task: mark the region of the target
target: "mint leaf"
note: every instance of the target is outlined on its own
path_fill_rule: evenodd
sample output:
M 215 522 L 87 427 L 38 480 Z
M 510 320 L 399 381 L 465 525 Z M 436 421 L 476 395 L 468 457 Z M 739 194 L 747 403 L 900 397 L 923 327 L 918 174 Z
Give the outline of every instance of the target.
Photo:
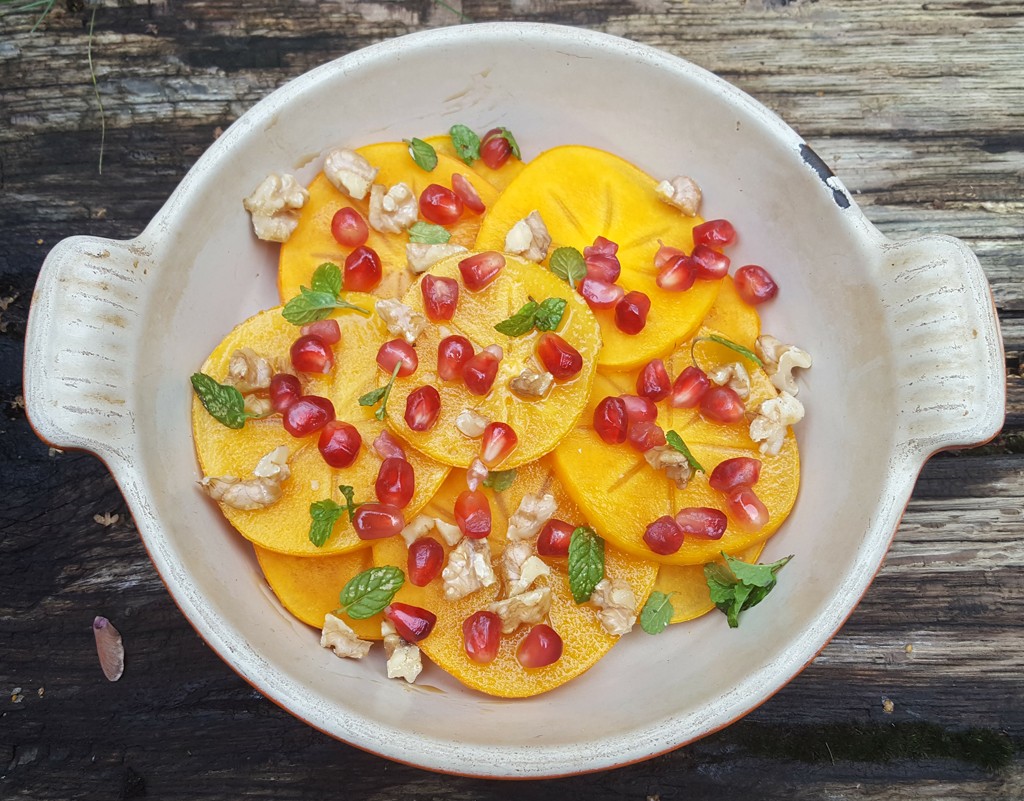
M 593 529 L 586 527 L 577 527 L 571 537 L 568 556 L 568 570 L 570 589 L 577 605 L 588 601 L 595 587 L 604 578 L 605 554 L 605 544 L 603 539 L 596 534 Z
M 499 129 L 501 138 L 502 137 L 509 143 L 512 154 L 515 158 L 521 160 L 521 153 L 517 142 L 512 133 L 507 128 L 501 127 Z
M 701 341 L 710 341 L 730 349 L 753 362 L 758 366 L 763 368 L 763 363 L 759 357 L 747 348 L 720 335 L 712 334 L 705 337 L 701 337 L 695 340 L 694 344 Z
M 517 474 L 516 468 L 502 471 L 490 471 L 487 476 L 482 482 L 484 486 L 491 488 L 497 492 L 503 492 L 509 489 L 513 484 Z
M 396 566 L 382 566 L 368 569 L 350 579 L 345 585 L 340 594 L 340 604 L 351 619 L 366 619 L 382 611 L 392 600 L 405 581 L 404 573 Z
M 586 276 L 586 265 L 582 253 L 573 247 L 560 247 L 553 252 L 549 260 L 549 269 L 557 276 L 565 280 L 575 289 L 577 282 Z
M 665 435 L 667 444 L 684 455 L 692 469 L 706 474 L 706 471 L 693 455 L 681 438 L 678 433 L 673 430 L 668 430 Z
M 723 553 L 727 564 L 712 563 L 705 565 L 704 570 L 712 601 L 726 615 L 730 627 L 735 628 L 739 626 L 739 616 L 741 612 L 754 606 L 762 601 L 775 586 L 777 572 L 791 560 L 792 555 L 767 565 L 746 563 Z
M 339 490 L 346 499 L 347 503 L 346 507 L 342 507 L 343 511 L 347 511 L 350 521 L 354 521 L 354 516 L 356 509 L 360 506 L 365 504 L 361 503 L 356 503 L 354 500 L 354 487 L 347 485 L 339 485 Z
M 439 225 L 418 221 L 408 229 L 410 243 L 441 244 L 445 244 L 450 240 L 451 234 L 448 230 Z
M 197 372 L 191 376 L 191 383 L 196 394 L 209 414 L 224 425 L 233 429 L 242 429 L 246 420 L 256 416 L 244 411 L 244 398 L 240 391 L 233 386 L 218 383 L 211 377 L 201 372 Z
M 300 294 L 287 302 L 282 310 L 282 315 L 288 322 L 298 326 L 324 319 L 335 309 L 350 309 L 358 312 L 366 316 L 370 316 L 370 311 L 362 307 L 340 299 L 337 295 L 327 291 L 315 291 L 302 286 L 300 290 Z
M 381 422 L 387 417 L 387 402 L 393 386 L 403 362 L 399 360 L 394 368 L 389 381 L 385 386 L 371 391 L 361 396 L 358 400 L 359 406 L 375 406 L 378 402 L 381 404 L 375 413 L 375 418 Z
M 309 539 L 316 547 L 320 548 L 327 542 L 333 530 L 334 525 L 344 512 L 346 508 L 329 499 L 325 499 L 311 504 L 309 510 L 312 521 L 308 533 Z
M 512 316 L 494 326 L 495 330 L 510 337 L 520 337 L 533 329 L 536 313 L 540 305 L 533 301 L 528 301 Z
M 536 313 L 534 325 L 540 331 L 555 331 L 561 323 L 568 302 L 562 298 L 553 297 L 545 300 L 541 303 Z
M 343 285 L 343 281 L 341 269 L 335 263 L 327 262 L 318 266 L 312 275 L 310 289 L 314 292 L 324 292 L 329 294 L 335 298 L 341 293 Z
M 408 146 L 410 155 L 415 163 L 425 171 L 431 171 L 437 166 L 438 158 L 435 149 L 428 143 L 418 138 L 414 138 L 410 140 L 403 140 Z
M 661 633 L 669 624 L 674 613 L 674 609 L 670 601 L 671 594 L 666 594 L 659 591 L 653 591 L 647 600 L 641 612 L 640 619 L 641 628 L 648 634 L 655 635 Z
M 455 124 L 449 131 L 452 143 L 459 157 L 469 166 L 480 157 L 480 148 L 481 140 L 475 132 L 463 124 Z

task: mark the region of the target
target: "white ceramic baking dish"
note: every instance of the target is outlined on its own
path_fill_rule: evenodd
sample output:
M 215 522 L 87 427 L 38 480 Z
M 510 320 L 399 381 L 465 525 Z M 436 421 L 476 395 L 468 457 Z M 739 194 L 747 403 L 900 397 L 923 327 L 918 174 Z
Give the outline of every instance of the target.
M 922 464 L 935 450 L 984 442 L 1000 430 L 1005 397 L 1001 344 L 989 290 L 977 260 L 960 241 L 939 236 L 891 243 L 866 220 L 842 185 L 789 127 L 741 91 L 685 61 L 631 42 L 582 30 L 538 25 L 492 24 L 429 31 L 375 45 L 314 70 L 278 90 L 239 119 L 201 158 L 144 232 L 128 243 L 80 236 L 61 241 L 46 258 L 37 286 L 28 327 L 25 393 L 30 418 L 39 435 L 56 446 L 89 449 L 105 461 L 123 491 L 153 562 L 189 621 L 231 667 L 273 701 L 332 736 L 391 758 L 437 770 L 498 777 L 538 777 L 596 770 L 649 757 L 723 727 L 767 699 L 814 657 L 850 614 L 882 563 Z M 763 558 L 796 554 L 772 596 L 732 631 L 717 613 L 652 638 L 637 631 L 581 678 L 541 698 L 505 702 L 468 691 L 437 669 L 428 668 L 415 686 L 385 679 L 376 660 L 342 661 L 318 646 L 318 633 L 290 619 L 266 588 L 249 547 L 193 485 L 198 472 L 190 434 L 190 375 L 235 323 L 276 302 L 276 248 L 255 241 L 240 201 L 269 171 L 290 170 L 310 180 L 328 147 L 440 133 L 459 121 L 482 131 L 497 123 L 512 126 L 527 158 L 557 143 L 584 143 L 617 152 L 655 176 L 692 175 L 705 190 L 705 213 L 732 219 L 743 237 L 730 254 L 735 265 L 755 261 L 769 267 L 782 287 L 777 301 L 763 308 L 764 329 L 813 353 L 801 395 L 809 414 L 799 428 L 804 480 L 796 509 Z

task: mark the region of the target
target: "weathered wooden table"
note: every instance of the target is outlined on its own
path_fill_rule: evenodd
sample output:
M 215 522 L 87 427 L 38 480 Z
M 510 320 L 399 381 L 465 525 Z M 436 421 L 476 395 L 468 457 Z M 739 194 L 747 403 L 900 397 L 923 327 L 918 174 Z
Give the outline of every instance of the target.
M 33 30 L 42 7 L 17 11 L 23 0 L 5 0 L 0 25 L 0 521 L 0 798 L 181 798 L 524 798 L 996 799 L 1024 798 L 1024 546 L 1024 388 L 1020 364 L 1024 326 L 1024 8 L 1018 0 L 501 0 L 356 2 L 181 0 L 58 1 Z M 146 557 L 117 489 L 101 464 L 89 455 L 53 452 L 33 438 L 20 399 L 22 343 L 33 283 L 43 255 L 59 238 L 78 233 L 126 239 L 139 232 L 206 146 L 241 112 L 294 75 L 366 44 L 427 27 L 460 24 L 460 14 L 475 21 L 522 19 L 592 27 L 664 48 L 718 73 L 777 111 L 831 164 L 881 230 L 894 238 L 934 232 L 962 237 L 976 250 L 991 281 L 1006 343 L 1009 406 L 1004 433 L 988 446 L 932 458 L 921 478 L 886 565 L 847 626 L 808 669 L 768 703 L 726 731 L 643 764 L 597 775 L 515 785 L 434 775 L 383 760 L 324 737 L 260 697 L 211 653 L 178 612 Z M 128 668 L 119 684 L 105 682 L 96 660 L 89 624 L 96 613 L 115 619 L 125 638 Z

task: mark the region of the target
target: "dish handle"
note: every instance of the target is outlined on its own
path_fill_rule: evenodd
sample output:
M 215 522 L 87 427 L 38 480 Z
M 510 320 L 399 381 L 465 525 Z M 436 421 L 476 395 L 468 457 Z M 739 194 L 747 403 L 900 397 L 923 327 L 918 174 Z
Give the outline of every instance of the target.
M 1006 387 L 1003 349 L 996 313 L 988 282 L 976 256 L 962 241 L 946 236 L 930 236 L 884 246 L 886 285 L 882 294 L 890 323 L 899 391 L 899 442 L 905 455 L 921 462 L 937 450 L 981 444 L 1000 432 L 1005 416 Z

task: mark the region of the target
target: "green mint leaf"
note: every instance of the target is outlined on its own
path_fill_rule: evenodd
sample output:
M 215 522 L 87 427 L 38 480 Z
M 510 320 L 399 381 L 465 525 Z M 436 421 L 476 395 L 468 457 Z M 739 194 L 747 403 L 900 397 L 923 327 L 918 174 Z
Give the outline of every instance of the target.
M 586 265 L 582 253 L 573 247 L 560 247 L 553 252 L 549 260 L 549 269 L 556 275 L 566 281 L 575 289 L 577 283 L 586 276 Z
M 706 474 L 706 470 L 702 466 L 695 458 L 678 433 L 673 430 L 668 430 L 665 435 L 667 444 L 684 455 L 692 469 Z
M 770 564 L 751 564 L 725 554 L 726 563 L 738 581 L 752 586 L 761 588 L 766 587 L 774 583 L 777 574 L 793 557 L 789 556 Z
M 363 307 L 349 303 L 326 291 L 315 291 L 302 286 L 300 290 L 300 294 L 287 302 L 282 310 L 282 315 L 289 323 L 299 326 L 325 319 L 335 309 L 350 309 L 369 317 L 371 312 Z
M 568 556 L 568 570 L 570 589 L 577 604 L 587 602 L 597 584 L 604 578 L 605 556 L 605 541 L 588 527 L 577 527 L 571 537 Z
M 408 229 L 409 239 L 410 243 L 439 244 L 446 244 L 451 239 L 451 233 L 446 229 L 441 226 L 421 221 L 417 221 Z
M 414 138 L 410 140 L 403 140 L 408 146 L 410 155 L 415 163 L 424 170 L 430 172 L 437 166 L 438 158 L 435 149 L 428 143 L 418 138 Z
M 518 337 L 524 335 L 533 329 L 536 315 L 539 305 L 534 301 L 529 301 L 521 307 L 517 313 L 494 326 L 495 330 L 510 337 Z
M 375 418 L 382 422 L 387 416 L 386 406 L 390 393 L 402 364 L 400 360 L 394 368 L 389 381 L 385 386 L 371 391 L 361 396 L 358 401 L 360 406 L 373 406 L 379 402 L 381 404 L 375 413 Z
M 704 571 L 712 602 L 727 616 L 729 627 L 738 628 L 740 613 L 760 603 L 775 586 L 777 572 L 791 560 L 791 556 L 767 565 L 746 563 L 722 553 L 727 564 L 712 563 L 705 565 Z
M 380 612 L 391 602 L 398 591 L 404 584 L 405 578 L 403 571 L 395 566 L 382 566 L 368 569 L 350 579 L 340 593 L 340 603 L 351 619 L 366 619 Z
M 507 490 L 511 487 L 515 480 L 517 473 L 516 469 L 511 469 L 500 471 L 490 471 L 482 483 L 486 487 L 492 488 L 496 492 L 503 492 Z
M 535 327 L 540 331 L 556 331 L 560 325 L 568 302 L 564 298 L 553 297 L 545 300 L 540 304 L 535 317 Z
M 342 509 L 348 513 L 350 522 L 354 521 L 355 512 L 358 507 L 365 504 L 355 502 L 354 497 L 354 487 L 347 485 L 339 485 L 339 490 L 346 499 L 347 505 Z
M 378 403 L 384 396 L 388 389 L 388 385 L 371 391 L 361 396 L 358 400 L 359 406 L 372 406 Z
M 472 130 L 463 124 L 455 124 L 449 131 L 452 143 L 458 155 L 468 166 L 480 157 L 480 137 Z
M 323 547 L 332 533 L 334 525 L 346 509 L 332 500 L 326 499 L 312 503 L 309 509 L 311 523 L 308 536 L 310 541 L 317 547 Z
M 705 337 L 701 337 L 696 341 L 711 341 L 730 349 L 747 359 L 753 362 L 758 366 L 763 368 L 763 363 L 759 357 L 749 349 L 722 336 L 716 334 L 712 334 Z
M 505 139 L 509 143 L 512 154 L 515 158 L 521 160 L 521 154 L 520 149 L 516 140 L 512 133 L 507 128 L 501 127 L 499 129 L 501 137 Z
M 323 292 L 329 294 L 336 299 L 342 290 L 343 282 L 341 269 L 335 263 L 327 262 L 318 266 L 312 275 L 310 289 L 314 292 Z
M 225 426 L 234 429 L 242 429 L 246 420 L 256 416 L 244 410 L 244 397 L 238 389 L 232 386 L 219 383 L 209 376 L 201 372 L 197 372 L 191 376 L 191 381 L 194 391 L 209 414 Z
M 641 612 L 640 619 L 641 628 L 647 633 L 653 635 L 661 633 L 669 624 L 674 613 L 670 598 L 671 594 L 663 593 L 659 591 L 653 591 L 647 600 Z

